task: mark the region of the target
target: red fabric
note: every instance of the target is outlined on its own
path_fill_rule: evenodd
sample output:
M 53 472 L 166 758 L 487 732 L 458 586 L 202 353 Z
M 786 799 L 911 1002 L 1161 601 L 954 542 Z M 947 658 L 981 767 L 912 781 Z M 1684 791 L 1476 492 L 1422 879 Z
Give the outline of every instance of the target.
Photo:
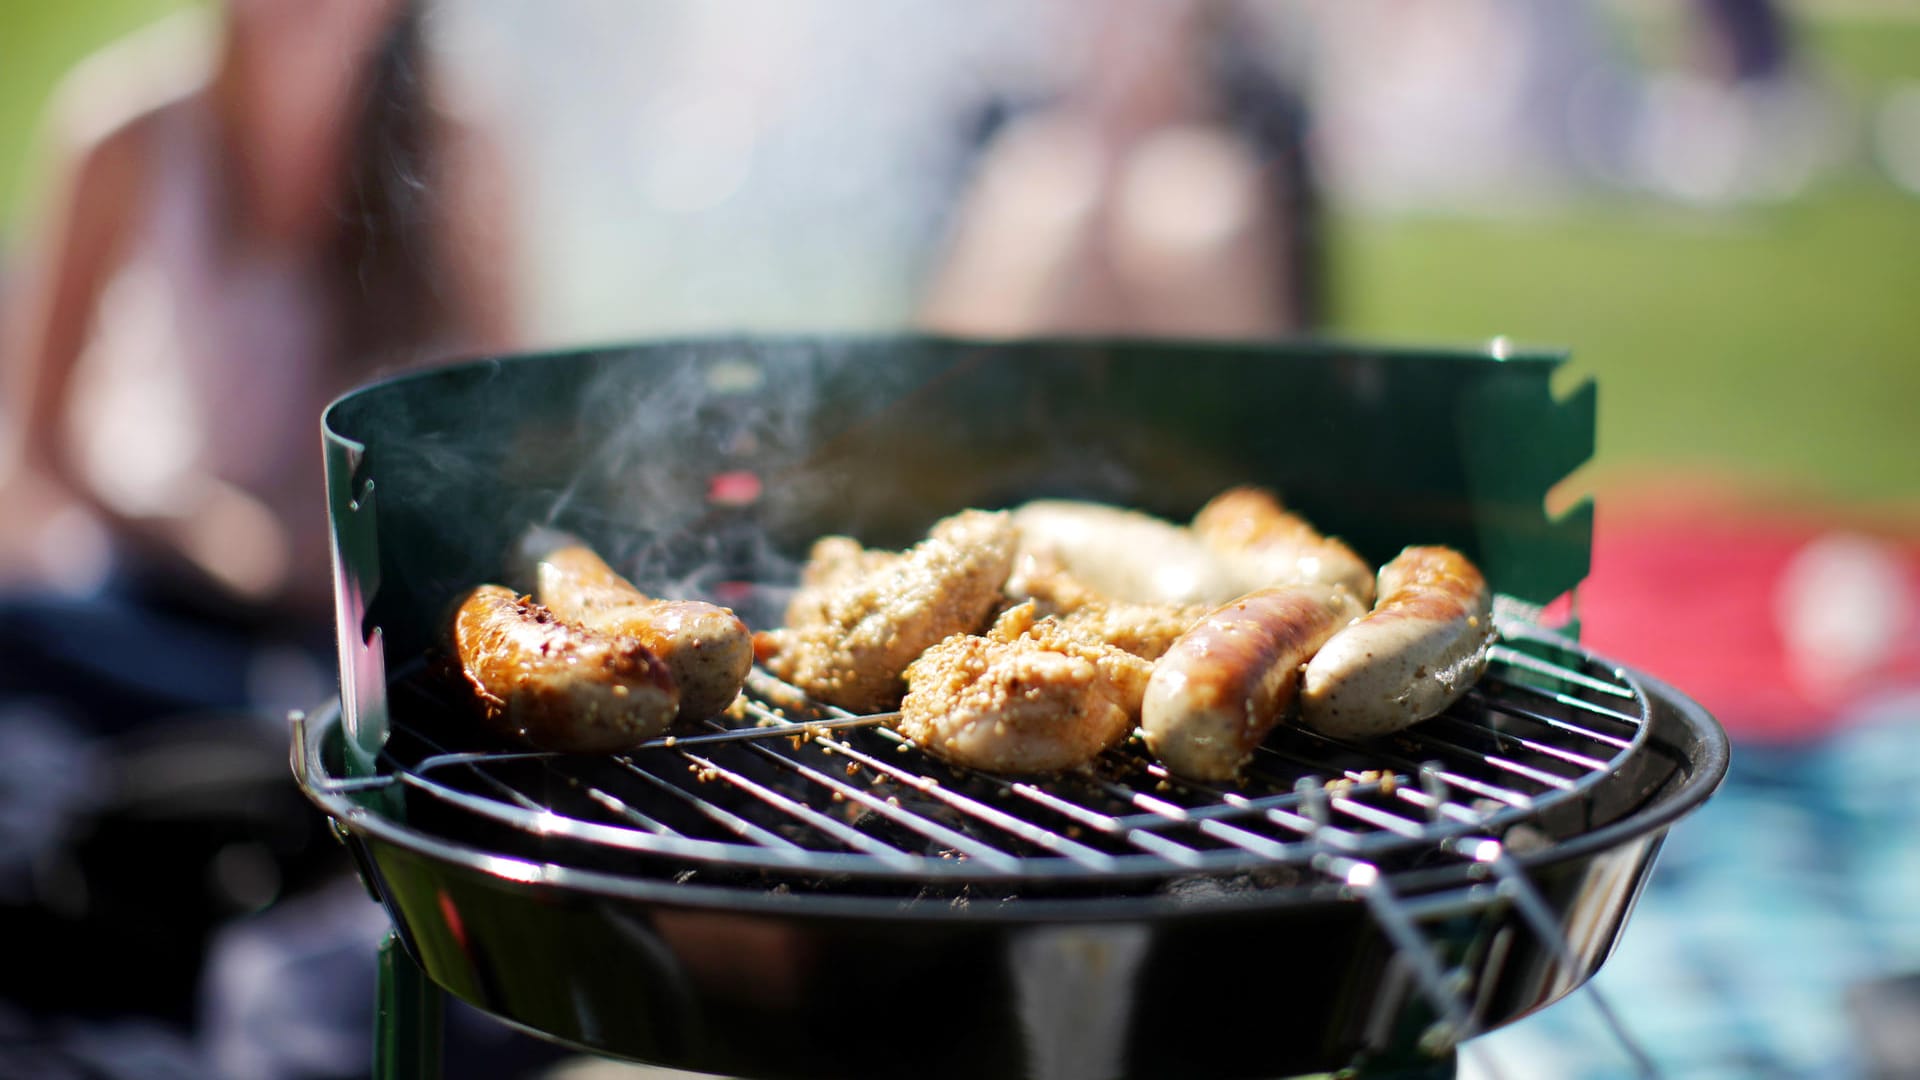
M 1782 575 L 1808 543 L 1848 525 L 1808 511 L 1743 507 L 1722 500 L 1696 499 L 1637 504 L 1609 513 L 1607 500 L 1598 499 L 1591 574 L 1579 593 L 1584 642 L 1600 653 L 1659 677 L 1703 704 L 1735 736 L 1765 740 L 1796 740 L 1825 734 L 1857 698 L 1895 681 L 1920 682 L 1916 628 L 1910 618 L 1889 660 L 1867 676 L 1837 688 L 1808 687 L 1795 674 L 1777 612 Z M 1920 595 L 1920 543 L 1910 538 L 1887 541 L 1903 567 L 1909 595 Z

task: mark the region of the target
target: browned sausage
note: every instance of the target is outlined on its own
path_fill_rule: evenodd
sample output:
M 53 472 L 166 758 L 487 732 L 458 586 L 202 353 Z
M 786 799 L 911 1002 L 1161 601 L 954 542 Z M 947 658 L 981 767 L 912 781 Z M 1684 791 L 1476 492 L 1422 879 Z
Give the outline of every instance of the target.
M 1301 722 L 1330 735 L 1363 737 L 1399 730 L 1439 713 L 1464 693 L 1483 673 L 1492 634 L 1490 589 L 1481 573 L 1461 553 L 1438 546 L 1408 548 L 1379 571 L 1379 603 L 1372 612 L 1329 640 L 1306 668 L 1301 696 Z
M 1364 605 L 1372 604 L 1375 593 L 1374 573 L 1366 562 L 1342 541 L 1321 534 L 1303 518 L 1285 509 L 1274 494 L 1258 487 L 1238 487 L 1217 495 L 1196 515 L 1191 528 L 1210 548 L 1235 562 L 1261 585 L 1316 583 L 1344 586 Z
M 635 638 L 600 634 L 561 620 L 542 605 L 498 585 L 483 585 L 470 592 L 457 607 L 450 633 L 462 674 L 478 696 L 490 727 L 543 749 L 580 753 L 601 753 L 628 749 L 666 729 L 679 707 L 678 694 L 669 668 Z
M 699 601 L 653 599 L 646 596 L 584 545 L 567 542 L 540 555 L 534 574 L 536 598 L 561 617 L 597 631 L 635 637 L 666 662 L 680 691 L 680 714 L 684 719 L 710 716 L 727 708 L 738 694 L 754 660 L 753 641 L 746 625 L 730 609 Z
M 1181 636 L 1156 664 L 1147 686 L 1141 724 L 1149 749 L 1174 773 L 1200 780 L 1231 781 L 1294 701 L 1302 666 L 1329 637 L 1362 613 L 1362 607 L 1347 590 L 1321 584 L 1280 586 L 1257 591 L 1216 609 Z

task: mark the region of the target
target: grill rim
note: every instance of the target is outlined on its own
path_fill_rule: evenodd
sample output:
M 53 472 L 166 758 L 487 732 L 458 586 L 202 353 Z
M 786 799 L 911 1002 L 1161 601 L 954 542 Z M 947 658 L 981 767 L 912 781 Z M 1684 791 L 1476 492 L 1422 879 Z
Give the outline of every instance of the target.
M 323 775 L 322 743 L 329 732 L 344 732 L 342 708 L 336 700 L 323 709 L 320 719 L 294 714 L 291 766 L 306 797 L 345 829 L 510 885 L 568 896 L 591 896 L 737 913 L 829 918 L 886 918 L 913 921 L 965 918 L 1020 924 L 1196 917 L 1361 902 L 1357 892 L 1332 883 L 1262 886 L 1205 898 L 1150 895 L 1066 897 L 1017 897 L 983 900 L 957 908 L 944 897 L 923 900 L 815 892 L 778 894 L 771 889 L 675 882 L 671 879 L 544 863 L 481 848 L 415 828 L 354 801 L 346 790 L 324 790 L 312 781 Z M 1602 826 L 1577 833 L 1538 851 L 1510 851 L 1507 856 L 1526 871 L 1587 857 L 1659 834 L 1710 798 L 1725 777 L 1732 751 L 1725 732 L 1702 707 L 1661 680 L 1616 664 L 1642 685 L 1651 706 L 1644 752 L 1651 752 L 1655 725 L 1674 727 L 1674 738 L 1661 733 L 1663 748 L 1676 752 L 1678 786 L 1664 785 L 1649 802 Z M 1473 864 L 1462 861 L 1458 865 L 1391 875 L 1396 885 L 1423 884 L 1425 873 L 1471 885 Z M 1406 892 L 1410 898 L 1445 889 L 1445 881 Z

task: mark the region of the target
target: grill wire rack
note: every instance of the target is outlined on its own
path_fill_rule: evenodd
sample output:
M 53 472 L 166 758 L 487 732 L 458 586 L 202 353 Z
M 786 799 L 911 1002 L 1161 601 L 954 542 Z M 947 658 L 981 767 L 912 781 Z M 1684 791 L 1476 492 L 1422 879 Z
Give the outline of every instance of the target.
M 1602 665 L 1553 633 L 1504 619 L 1484 678 L 1446 713 L 1396 735 L 1363 741 L 1337 739 L 1285 724 L 1260 749 L 1240 785 L 1200 784 L 1171 776 L 1133 741 L 1088 768 L 1054 777 L 999 776 L 949 767 L 886 727 L 895 714 L 859 716 L 818 704 L 758 668 L 731 713 L 608 759 L 484 746 L 463 705 L 424 666 L 394 682 L 392 733 L 373 776 L 329 778 L 324 786 L 340 793 L 399 792 L 408 820 L 479 822 L 496 849 L 557 864 L 670 876 L 672 880 L 898 897 L 914 902 L 1017 901 L 1024 898 L 1177 893 L 1183 889 L 1301 887 L 1361 901 L 1395 950 L 1394 963 L 1439 1017 L 1420 1038 L 1423 1049 L 1442 1054 L 1479 1031 L 1482 1002 L 1420 930 L 1419 899 L 1402 894 L 1432 871 L 1466 871 L 1475 885 L 1468 905 L 1505 900 L 1567 969 L 1576 965 L 1564 931 L 1513 855 L 1598 827 L 1632 810 L 1642 791 L 1618 791 L 1620 773 L 1646 738 L 1649 699 L 1629 673 Z M 1589 986 L 1587 994 L 1642 1076 L 1658 1071 L 1603 999 Z M 1394 1018 L 1376 1013 L 1369 1024 L 1383 1030 Z

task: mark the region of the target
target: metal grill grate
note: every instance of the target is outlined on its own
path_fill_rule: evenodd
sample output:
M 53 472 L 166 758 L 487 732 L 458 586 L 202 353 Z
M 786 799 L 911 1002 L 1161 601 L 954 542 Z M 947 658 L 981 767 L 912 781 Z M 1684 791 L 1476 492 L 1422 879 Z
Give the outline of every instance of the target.
M 737 717 L 708 721 L 706 732 L 658 738 L 629 754 L 611 758 L 453 748 L 472 727 L 461 707 L 436 698 L 425 680 L 408 680 L 411 698 L 395 695 L 395 728 L 374 783 L 400 783 L 410 795 L 538 839 L 714 866 L 830 877 L 879 876 L 926 882 L 1117 882 L 1314 867 L 1340 856 L 1372 869 L 1454 850 L 1448 842 L 1493 837 L 1565 807 L 1592 827 L 1590 789 L 1612 775 L 1644 737 L 1647 699 L 1633 681 L 1551 635 L 1507 624 L 1484 679 L 1448 712 L 1403 733 L 1364 742 L 1337 740 L 1286 724 L 1259 750 L 1239 787 L 1179 781 L 1131 742 L 1085 770 L 1047 778 L 1001 777 L 954 768 L 926 754 L 883 725 L 892 715 L 860 717 L 806 703 L 796 690 L 756 670 Z

